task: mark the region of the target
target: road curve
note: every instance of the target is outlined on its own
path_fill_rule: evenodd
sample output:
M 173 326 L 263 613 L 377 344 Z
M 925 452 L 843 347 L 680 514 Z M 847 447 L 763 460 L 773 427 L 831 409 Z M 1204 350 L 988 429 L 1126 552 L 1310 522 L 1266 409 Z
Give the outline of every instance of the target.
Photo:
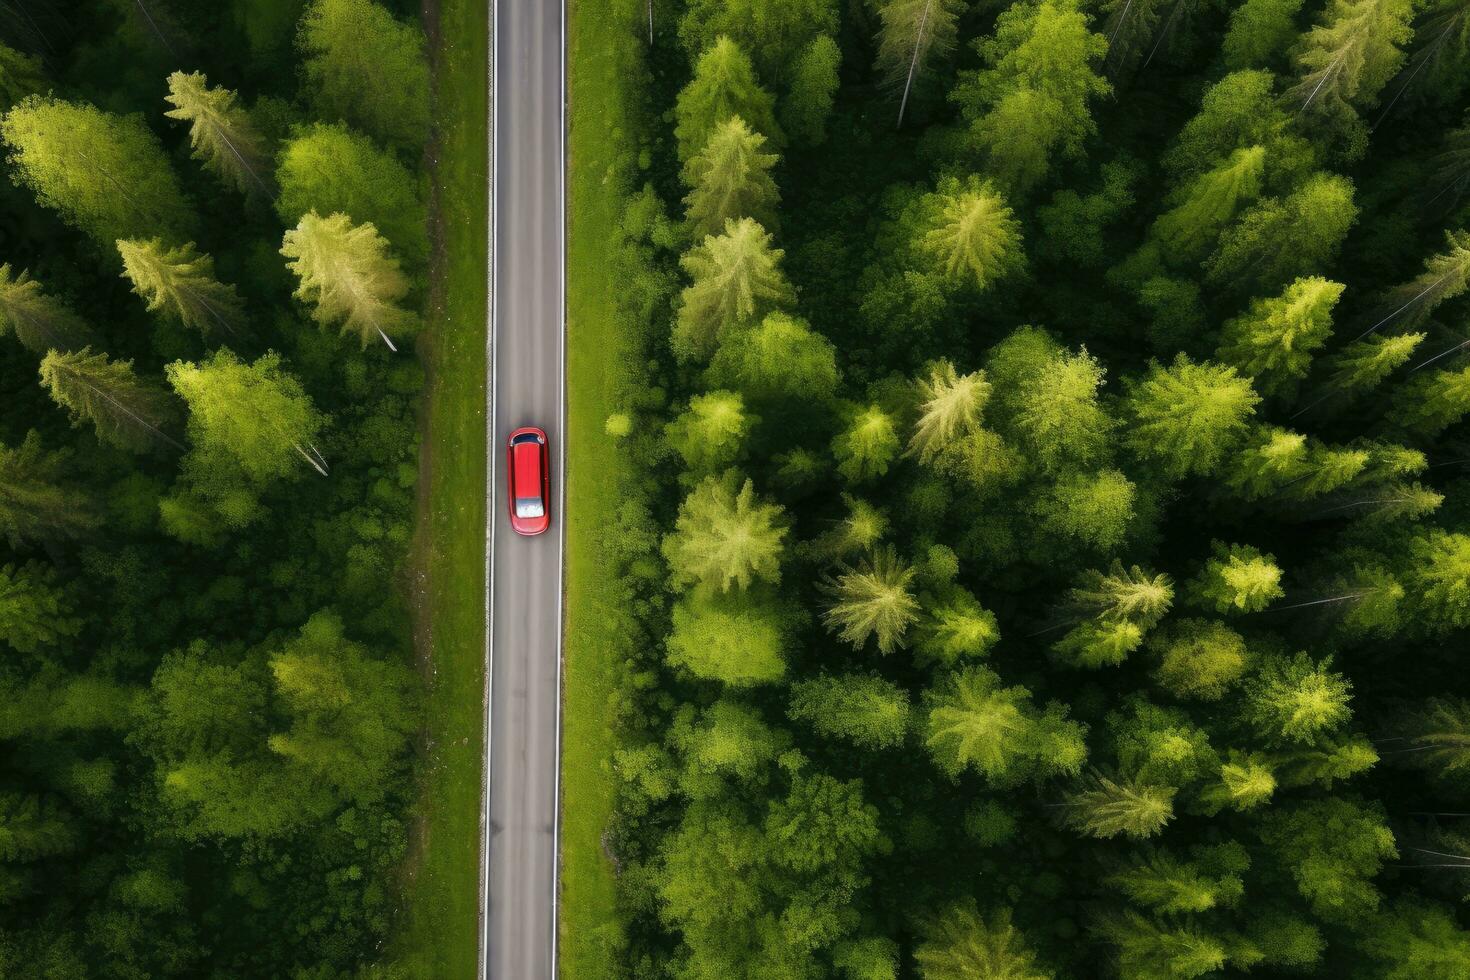
M 563 10 L 560 0 L 486 0 L 494 4 L 491 77 L 492 133 L 490 431 L 488 732 L 482 956 L 484 976 L 493 980 L 550 980 L 555 974 L 558 791 L 564 432 L 563 328 L 564 186 Z M 522 539 L 510 529 L 507 518 L 505 444 L 509 431 L 527 424 L 546 429 L 552 450 L 552 526 L 540 537 Z

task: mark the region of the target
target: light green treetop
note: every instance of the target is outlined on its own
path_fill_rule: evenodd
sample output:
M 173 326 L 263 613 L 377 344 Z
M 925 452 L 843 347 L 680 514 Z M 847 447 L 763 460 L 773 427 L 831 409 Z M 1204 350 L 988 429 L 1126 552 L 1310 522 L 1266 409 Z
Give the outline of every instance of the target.
M 676 120 L 675 133 L 680 161 L 691 161 L 707 146 L 717 129 L 733 117 L 739 117 L 750 129 L 766 138 L 773 147 L 780 147 L 785 139 L 774 118 L 774 99 L 759 84 L 749 57 L 737 42 L 726 36 L 719 36 L 701 54 L 695 64 L 692 80 L 678 95 L 675 112 Z
M 244 193 L 270 195 L 270 161 L 264 142 L 244 110 L 236 105 L 236 93 L 222 87 L 209 89 L 205 74 L 175 71 L 168 78 L 169 93 L 165 98 L 174 108 L 164 113 L 167 117 L 188 122 L 194 155 L 209 169 Z
M 682 293 L 673 335 L 674 352 L 683 360 L 707 359 L 730 330 L 749 324 L 774 308 L 794 301 L 794 292 L 779 267 L 785 251 L 772 247 L 772 236 L 753 218 L 727 222 L 722 234 L 707 237 L 679 261 L 692 280 Z
M 313 317 L 322 326 L 338 323 L 343 334 L 356 333 L 364 348 L 376 336 L 392 351 L 398 350 L 389 336 L 408 333 L 417 327 L 417 316 L 399 305 L 410 290 L 410 280 L 402 273 L 398 259 L 388 253 L 389 244 L 371 223 L 355 225 L 347 215 L 339 213 L 323 218 L 313 212 L 306 213 L 295 228 L 286 232 L 279 253 L 289 259 L 287 266 L 300 280 L 294 296 L 314 304 Z
M 1251 202 L 1259 195 L 1265 170 L 1266 149 L 1262 146 L 1256 145 L 1234 150 L 1230 157 L 1214 168 L 1198 176 L 1177 194 L 1178 203 L 1156 220 L 1151 232 L 1165 251 L 1165 257 L 1173 264 L 1193 263 L 1207 254 L 1219 234 L 1243 206 Z
M 75 426 L 89 421 L 95 428 L 100 440 L 134 452 L 157 451 L 170 446 L 180 450 L 185 449 L 169 432 L 177 416 L 176 404 L 164 390 L 139 380 L 133 370 L 131 361 L 109 361 L 108 355 L 85 348 L 72 354 L 51 350 L 40 364 L 41 384 L 58 404 L 67 410 Z
M 679 453 L 691 471 L 700 474 L 720 471 L 737 462 L 745 450 L 749 433 L 758 420 L 747 413 L 740 393 L 726 391 L 713 391 L 692 397 L 687 409 L 665 427 L 665 433 L 670 445 Z
M 1018 270 L 1024 263 L 1019 223 L 1014 219 L 1012 210 L 990 184 L 978 177 L 972 176 L 963 181 L 955 177 L 941 177 L 934 195 L 927 195 L 923 206 L 928 218 L 915 245 L 916 251 L 931 257 L 946 280 L 981 290 Z
M 886 0 L 878 9 L 880 22 L 876 65 L 888 89 L 900 95 L 897 124 L 901 128 L 905 111 L 916 86 L 924 81 L 936 62 L 952 52 L 956 42 L 958 17 L 965 7 L 963 0 Z
M 123 263 L 123 276 L 132 283 L 132 291 L 144 299 L 150 312 L 160 312 L 209 337 L 222 333 L 239 339 L 245 330 L 243 305 L 233 285 L 222 283 L 215 279 L 213 258 L 197 250 L 192 242 L 176 248 L 167 247 L 161 239 L 143 240 L 120 239 L 115 243 Z
M 1009 909 L 1002 909 L 987 917 L 980 914 L 972 899 L 952 906 L 925 928 L 923 941 L 913 952 L 923 980 L 1052 980 L 1053 974 L 1041 968 L 1020 931 L 1012 924 Z
M 920 414 L 906 452 L 926 462 L 933 460 L 948 444 L 978 428 L 982 411 L 989 397 L 991 389 L 983 370 L 961 375 L 949 360 L 941 360 L 929 365 L 928 375 L 917 380 L 916 384 L 921 403 Z
M 779 192 L 769 172 L 779 158 L 776 154 L 763 152 L 767 137 L 754 131 L 738 116 L 732 116 L 716 126 L 702 149 L 684 165 L 683 178 L 692 191 L 683 199 L 691 233 L 696 242 L 709 235 L 719 234 L 730 220 L 751 217 L 767 228 L 774 229 Z
M 1254 300 L 1246 313 L 1226 322 L 1216 356 L 1255 380 L 1256 386 L 1265 394 L 1291 390 L 1297 380 L 1306 376 L 1315 352 L 1325 344 L 1332 331 L 1332 313 L 1344 289 L 1344 285 L 1319 277 L 1296 279 L 1279 297 Z
M 1282 573 L 1274 558 L 1249 545 L 1229 544 L 1217 541 L 1212 546 L 1214 552 L 1190 587 L 1192 601 L 1215 613 L 1259 612 L 1284 593 L 1280 586 Z
M 1170 479 L 1213 473 L 1246 432 L 1248 423 L 1259 400 L 1248 380 L 1238 376 L 1234 368 L 1208 363 L 1197 364 L 1181 353 L 1169 368 L 1155 363 L 1142 380 L 1128 381 L 1124 409 L 1132 424 L 1125 431 L 1125 438 L 1136 454 L 1154 464 Z
M 751 480 L 742 481 L 733 469 L 718 477 L 708 475 L 681 503 L 674 532 L 665 537 L 662 548 L 677 585 L 698 585 L 709 591 L 745 590 L 758 580 L 777 583 L 784 539 L 788 530 L 782 519 L 782 508 L 776 504 L 759 502 Z
M 870 558 L 861 559 L 856 566 L 844 566 L 825 587 L 832 600 L 823 616 L 824 624 L 847 642 L 861 648 L 870 637 L 875 637 L 880 653 L 887 654 L 903 645 L 906 631 L 918 618 L 919 605 L 909 589 L 915 574 L 914 569 L 901 560 L 891 548 L 878 549 Z
M 19 342 L 34 353 L 43 354 L 49 350 L 69 351 L 81 349 L 91 343 L 92 333 L 81 320 L 59 300 L 43 291 L 41 284 L 24 271 L 14 275 L 10 263 L 0 264 L 0 337 L 7 332 L 13 333 Z

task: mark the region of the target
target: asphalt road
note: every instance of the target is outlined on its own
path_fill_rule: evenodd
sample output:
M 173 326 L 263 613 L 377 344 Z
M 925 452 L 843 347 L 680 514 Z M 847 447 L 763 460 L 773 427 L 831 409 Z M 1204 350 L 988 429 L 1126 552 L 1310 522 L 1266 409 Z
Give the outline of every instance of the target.
M 493 107 L 491 342 L 490 670 L 486 858 L 482 954 L 485 976 L 497 980 L 540 980 L 554 976 L 555 960 L 562 550 L 564 160 L 563 155 L 563 13 L 560 0 L 487 0 L 495 4 L 491 103 Z M 534 424 L 547 430 L 552 453 L 552 524 L 548 533 L 523 539 L 509 529 L 504 444 L 511 429 Z

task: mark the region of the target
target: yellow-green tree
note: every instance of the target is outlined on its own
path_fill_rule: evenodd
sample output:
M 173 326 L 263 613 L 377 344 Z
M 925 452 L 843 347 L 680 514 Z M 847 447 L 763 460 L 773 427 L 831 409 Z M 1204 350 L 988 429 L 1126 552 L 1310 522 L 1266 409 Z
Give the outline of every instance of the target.
M 284 236 L 280 254 L 288 258 L 287 266 L 300 281 L 294 296 L 313 305 L 313 318 L 323 326 L 338 324 L 342 334 L 356 333 L 364 349 L 375 336 L 396 353 L 392 337 L 410 333 L 418 327 L 417 317 L 400 304 L 409 292 L 411 283 L 401 269 L 398 259 L 389 254 L 389 244 L 371 223 L 354 225 L 348 215 L 337 213 L 324 218 L 310 211 Z

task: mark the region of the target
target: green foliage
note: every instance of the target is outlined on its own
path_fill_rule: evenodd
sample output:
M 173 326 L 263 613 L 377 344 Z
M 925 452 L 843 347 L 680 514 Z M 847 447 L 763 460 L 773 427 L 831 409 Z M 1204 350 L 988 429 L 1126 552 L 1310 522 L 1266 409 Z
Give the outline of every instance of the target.
M 1277 657 L 1264 660 L 1258 673 L 1245 684 L 1247 711 L 1251 723 L 1263 738 L 1274 743 L 1319 743 L 1323 737 L 1340 728 L 1350 717 L 1351 684 L 1343 675 L 1329 671 L 1330 661 L 1315 662 L 1303 652 L 1289 659 Z
M 1182 861 L 1166 850 L 1144 851 L 1105 880 L 1107 884 L 1119 890 L 1133 902 L 1164 914 L 1202 913 L 1216 907 L 1235 905 L 1245 891 L 1239 873 L 1248 869 L 1250 862 L 1245 850 L 1238 845 L 1228 844 L 1202 850 L 1198 860 Z
M 794 294 L 779 266 L 785 251 L 771 246 L 772 236 L 753 218 L 727 222 L 723 234 L 707 237 L 679 260 L 692 282 L 683 291 L 673 334 L 673 348 L 682 360 L 707 360 L 726 335 L 757 320 L 771 310 L 792 301 Z
M 292 261 L 285 263 L 300 281 L 294 296 L 314 304 L 313 317 L 322 326 L 338 323 L 342 334 L 356 332 L 364 349 L 371 340 L 380 339 L 391 350 L 397 350 L 390 336 L 400 336 L 417 328 L 417 316 L 399 304 L 409 292 L 410 282 L 400 269 L 399 260 L 388 253 L 389 244 L 371 223 L 354 225 L 347 215 L 339 213 L 322 218 L 313 211 L 303 215 L 295 229 L 287 230 L 279 253 Z
M 1300 74 L 1297 84 L 1286 96 L 1311 115 L 1341 127 L 1355 120 L 1354 110 L 1376 106 L 1379 93 L 1399 69 L 1405 56 L 1399 46 L 1411 39 L 1412 4 L 1406 0 L 1334 0 L 1324 11 L 1317 26 L 1306 33 L 1296 59 Z
M 845 740 L 862 749 L 873 750 L 893 747 L 902 743 L 909 729 L 910 706 L 908 696 L 903 689 L 873 674 L 823 675 L 792 685 L 788 714 L 794 720 L 808 722 L 816 732 L 826 737 Z
M 1216 541 L 1212 546 L 1215 555 L 1206 561 L 1199 575 L 1190 585 L 1191 598 L 1197 604 L 1217 614 L 1261 611 L 1284 594 L 1280 586 L 1281 572 L 1273 557 L 1249 545 L 1229 545 Z
M 1181 353 L 1167 369 L 1154 362 L 1143 380 L 1127 382 L 1124 410 L 1129 422 L 1123 437 L 1136 454 L 1159 469 L 1167 478 L 1176 479 L 1191 475 L 1206 475 L 1215 472 L 1244 434 L 1259 399 L 1246 379 L 1239 377 L 1234 368 L 1207 363 L 1197 364 Z
M 684 200 L 691 233 L 696 240 L 721 233 L 729 221 L 749 217 L 768 228 L 775 228 L 775 208 L 780 195 L 769 171 L 779 158 L 776 154 L 763 152 L 767 137 L 750 129 L 737 114 L 717 124 L 703 148 L 685 164 L 683 178 L 691 190 Z
M 1232 11 L 1228 30 L 1223 41 L 1223 52 L 1227 67 L 1234 70 L 1275 65 L 1298 34 L 1295 19 L 1305 0 L 1247 0 Z
M 40 354 L 49 350 L 70 351 L 79 350 L 90 342 L 91 332 L 81 320 L 61 302 L 43 291 L 40 283 L 24 271 L 15 276 L 9 263 L 0 265 L 0 334 L 13 333 L 16 339 L 30 351 Z
M 424 34 L 417 25 L 400 22 L 375 0 L 312 0 L 301 20 L 296 44 L 304 57 L 306 93 L 321 116 L 328 122 L 340 119 L 390 145 L 415 153 L 426 139 L 429 126 L 429 77 Z
M 1020 685 L 1002 689 L 999 676 L 987 668 L 975 666 L 946 674 L 938 687 L 925 692 L 925 741 L 939 769 L 954 777 L 971 768 L 984 776 L 991 784 L 1003 786 L 1060 775 L 1076 775 L 1086 759 L 1085 726 L 1067 719 L 1065 708 L 1053 702 L 1041 711 L 1032 706 L 1030 692 Z
M 107 355 L 86 349 L 73 353 L 49 352 L 40 364 L 41 382 L 56 403 L 67 411 L 76 427 L 87 421 L 93 425 L 100 440 L 134 452 L 148 452 L 184 447 L 170 434 L 176 421 L 176 405 L 163 389 L 139 380 L 133 370 L 131 361 L 109 361 Z
M 733 117 L 738 117 L 777 148 L 784 143 L 784 134 L 776 123 L 773 109 L 775 100 L 759 84 L 749 57 L 741 45 L 727 36 L 717 36 L 704 50 L 695 64 L 692 81 L 679 93 L 676 111 L 677 123 L 675 131 L 681 161 L 690 162 L 707 146 L 719 127 Z
M 725 391 L 714 391 L 693 397 L 688 408 L 666 427 L 665 434 L 670 445 L 680 454 L 689 470 L 698 474 L 718 472 L 739 461 L 744 452 L 750 431 L 757 420 L 746 413 L 741 394 Z
M 854 566 L 843 566 L 825 588 L 831 600 L 823 616 L 824 624 L 846 642 L 860 648 L 871 638 L 875 638 L 880 653 L 887 654 L 904 645 L 906 631 L 918 619 L 918 602 L 908 589 L 915 573 L 892 549 L 880 549 Z
M 1222 698 L 1230 686 L 1243 677 L 1249 662 L 1249 655 L 1242 637 L 1219 622 L 1195 619 L 1187 619 L 1169 623 L 1149 643 L 1157 658 L 1154 674 L 1159 684 L 1179 697 L 1213 701 Z
M 0 442 L 0 534 L 15 547 L 26 541 L 52 541 L 81 537 L 97 526 L 98 520 L 86 495 L 63 483 L 69 454 L 62 450 L 48 451 L 43 448 L 39 434 L 32 429 L 18 447 L 12 448 Z
M 1022 264 L 1019 224 L 1014 220 L 1012 211 L 988 183 L 972 177 L 963 182 L 956 178 L 941 178 L 934 195 L 925 195 L 920 204 L 926 217 L 915 244 L 915 251 L 927 256 L 944 280 L 981 290 L 1016 271 Z
M 720 476 L 706 476 L 682 502 L 674 532 L 664 539 L 663 551 L 677 583 L 728 593 L 732 587 L 744 591 L 755 581 L 779 582 L 779 565 L 787 532 L 780 505 L 759 502 L 752 482 L 731 470 Z
M 242 338 L 245 329 L 243 305 L 234 287 L 214 279 L 214 260 L 210 255 L 199 253 L 192 242 L 176 248 L 167 247 L 161 239 L 143 240 L 120 240 L 115 244 L 123 263 L 123 276 L 131 282 L 133 292 L 144 299 L 150 312 L 159 312 L 211 338 Z
M 428 259 L 426 220 L 416 176 L 390 154 L 378 149 L 370 139 L 341 124 L 315 123 L 297 130 L 281 146 L 277 161 L 276 180 L 280 187 L 275 200 L 275 212 L 287 226 L 294 226 L 309 211 L 324 215 L 343 213 L 355 224 L 372 223 L 412 268 L 422 267 Z
M 965 6 L 960 0 L 887 0 L 878 8 L 879 26 L 876 66 L 888 88 L 900 97 L 897 125 L 901 127 L 905 110 L 917 86 L 922 88 L 938 61 L 947 58 L 956 45 L 958 19 Z
M 832 451 L 838 462 L 838 472 L 850 481 L 856 482 L 880 477 L 886 473 L 899 452 L 901 446 L 893 417 L 880 406 L 875 404 L 852 413 L 848 426 L 833 440 Z
M 1085 788 L 1069 794 L 1058 812 L 1063 823 L 1082 834 L 1098 838 L 1111 838 L 1121 835 L 1138 840 L 1156 835 L 1174 818 L 1173 800 L 1177 791 L 1172 787 L 1114 780 L 1101 774 L 1093 774 L 1085 782 Z
M 1314 912 L 1330 921 L 1347 920 L 1377 907 L 1381 897 L 1371 882 L 1385 859 L 1397 856 L 1394 838 L 1378 807 L 1338 797 L 1299 803 L 1264 814 L 1258 825 L 1261 839 L 1289 873 L 1299 891 Z
M 1442 907 L 1416 903 L 1406 903 L 1395 908 L 1374 928 L 1358 936 L 1357 945 L 1380 965 L 1383 980 L 1449 980 L 1470 971 L 1470 933 L 1460 927 L 1451 913 Z
M 1470 368 L 1450 369 L 1446 368 L 1414 375 L 1394 392 L 1390 418 L 1397 426 L 1422 437 L 1433 437 L 1457 422 L 1470 412 Z
M 1000 638 L 1000 629 L 995 615 L 980 605 L 973 595 L 959 587 L 951 587 L 932 599 L 921 622 L 916 651 L 923 658 L 953 667 L 962 659 L 984 656 Z
M 1227 160 L 1195 178 L 1177 194 L 1178 205 L 1158 217 L 1151 232 L 1173 265 L 1196 261 L 1208 253 L 1221 232 L 1243 207 L 1259 195 L 1265 168 L 1266 152 L 1264 146 L 1257 145 L 1235 150 Z
M 1050 980 L 1053 975 L 1037 965 L 1035 955 L 1027 945 L 1021 933 L 1012 923 L 1010 909 L 1001 909 L 987 917 L 981 915 L 972 900 L 959 902 L 931 921 L 924 931 L 924 942 L 917 947 L 914 954 L 922 977 L 926 980 Z
M 1338 175 L 1316 174 L 1285 198 L 1264 198 L 1244 213 L 1239 221 L 1221 236 L 1219 246 L 1206 264 L 1206 278 L 1210 283 L 1242 292 L 1265 292 L 1278 289 L 1293 279 L 1323 272 L 1335 257 L 1358 214 L 1352 182 Z
M 167 117 L 190 123 L 191 144 L 196 158 L 225 181 L 246 194 L 271 194 L 269 156 L 263 140 L 244 111 L 235 105 L 236 93 L 224 88 L 208 88 L 205 74 L 176 71 L 168 77 L 169 94 L 166 99 L 174 108 L 164 113 Z
M 41 59 L 0 44 L 0 107 L 8 109 L 24 98 L 44 91 L 48 86 Z
M 74 615 L 74 604 L 70 596 L 55 586 L 55 573 L 39 563 L 31 562 L 21 566 L 9 565 L 0 566 L 0 639 L 20 653 L 33 653 L 79 633 L 81 622 Z
M 927 376 L 916 381 L 920 403 L 920 413 L 907 449 L 908 455 L 917 455 L 921 461 L 930 461 L 960 437 L 972 433 L 978 428 L 981 414 L 992 390 L 983 370 L 961 375 L 950 361 L 942 360 L 929 365 Z
M 1222 344 L 1216 356 L 1250 378 L 1263 394 L 1291 391 L 1297 381 L 1307 375 L 1315 352 L 1325 344 L 1332 331 L 1332 312 L 1345 286 L 1317 277 L 1295 280 L 1280 297 L 1253 301 L 1246 314 L 1226 322 L 1222 331 Z
M 730 37 L 754 58 L 761 77 L 784 83 L 791 74 L 798 71 L 805 52 L 817 37 L 836 35 L 838 25 L 838 4 L 831 0 L 693 0 L 679 22 L 679 39 L 690 54 L 707 50 L 724 36 Z
M 780 312 L 767 314 L 755 327 L 726 335 L 711 361 L 706 377 L 710 384 L 736 389 L 754 402 L 788 401 L 823 402 L 834 397 L 839 381 L 835 348 L 829 340 L 812 330 L 807 322 Z
M 826 123 L 832 112 L 839 81 L 841 52 L 836 42 L 826 33 L 812 39 L 797 59 L 788 90 L 779 107 L 780 123 L 785 132 L 793 141 L 810 145 L 820 144 L 826 139 Z
M 197 221 L 156 138 L 138 116 L 122 117 L 51 97 L 30 96 L 13 107 L 0 122 L 0 136 L 9 146 L 14 181 L 33 192 L 40 204 L 58 212 L 65 221 L 91 236 L 97 244 L 108 247 L 116 240 L 147 234 L 162 234 L 174 240 L 188 239 Z
M 1096 934 L 1117 948 L 1119 972 L 1124 976 L 1165 980 L 1185 980 L 1214 972 L 1224 967 L 1229 959 L 1229 950 L 1219 938 L 1210 935 L 1194 924 L 1161 924 L 1133 910 L 1107 915 L 1096 926 Z
M 717 680 L 734 688 L 778 681 L 784 676 L 787 625 L 781 611 L 773 605 L 748 597 L 715 598 L 691 595 L 673 608 L 673 629 L 667 641 L 668 659 L 671 664 L 686 669 L 699 678 Z
M 1088 17 L 1070 0 L 1046 0 L 1038 4 L 1016 4 L 1006 9 L 997 20 L 994 35 L 974 42 L 986 68 L 962 74 L 950 97 L 959 105 L 972 147 L 987 158 L 988 169 L 1007 187 L 1023 192 L 1044 179 L 1057 159 L 1079 156 L 1085 140 L 1096 132 L 1088 103 L 1111 92 L 1111 86 L 1093 70 L 1108 48 L 1104 36 L 1089 32 Z

